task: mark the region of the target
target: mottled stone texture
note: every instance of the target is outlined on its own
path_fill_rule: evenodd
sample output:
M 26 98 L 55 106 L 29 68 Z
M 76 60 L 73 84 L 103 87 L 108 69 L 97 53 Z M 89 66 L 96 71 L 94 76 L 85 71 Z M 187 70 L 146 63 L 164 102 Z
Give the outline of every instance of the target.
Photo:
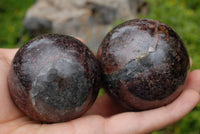
M 103 72 L 103 78 L 104 86 L 109 95 L 117 101 L 123 106 L 131 110 L 143 110 L 150 109 L 162 106 L 167 104 L 171 102 L 180 94 L 183 89 L 184 83 L 187 77 L 188 72 L 189 68 L 189 57 L 183 42 L 179 36 L 168 26 L 155 20 L 145 19 L 134 19 L 136 20 L 131 20 L 119 25 L 107 34 L 100 46 L 98 52 L 98 60 L 100 61 Z
M 40 36 L 32 40 L 23 46 L 17 53 L 14 58 L 10 71 L 9 79 L 8 79 L 10 90 L 11 95 L 14 101 L 19 108 L 23 112 L 31 118 L 43 122 L 58 122 L 67 121 L 76 118 L 80 116 L 88 110 L 95 100 L 99 89 L 100 77 L 100 70 L 99 65 L 95 57 L 91 51 L 81 42 L 73 37 L 61 35 L 51 34 Z

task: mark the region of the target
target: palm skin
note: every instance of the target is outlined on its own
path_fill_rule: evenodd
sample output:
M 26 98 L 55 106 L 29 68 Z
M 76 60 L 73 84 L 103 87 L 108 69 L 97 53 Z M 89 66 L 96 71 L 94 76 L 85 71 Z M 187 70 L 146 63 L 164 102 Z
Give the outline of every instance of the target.
M 0 134 L 129 134 L 148 133 L 153 131 L 158 130 L 171 124 L 181 119 L 195 107 L 200 101 L 200 70 L 196 70 L 190 73 L 187 80 L 186 84 L 185 89 L 179 97 L 175 101 L 168 105 L 156 109 L 140 112 L 127 112 L 122 108 L 120 107 L 105 94 L 97 99 L 95 103 L 86 114 L 79 118 L 68 122 L 59 123 L 51 124 L 41 124 L 30 119 L 18 110 L 18 109 L 13 102 L 9 94 L 9 91 L 7 83 L 7 78 L 11 62 L 17 50 L 18 49 L 0 49 Z

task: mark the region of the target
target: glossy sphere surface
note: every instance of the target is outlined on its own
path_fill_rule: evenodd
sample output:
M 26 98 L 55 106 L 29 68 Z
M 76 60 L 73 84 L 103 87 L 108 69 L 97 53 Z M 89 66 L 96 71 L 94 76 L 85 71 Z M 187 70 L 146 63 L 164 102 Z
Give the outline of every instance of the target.
M 14 101 L 19 108 L 27 115 L 33 119 L 43 122 L 61 122 L 70 120 L 76 118 L 80 116 L 88 110 L 95 100 L 97 96 L 99 88 L 100 78 L 100 71 L 99 65 L 95 57 L 89 49 L 81 42 L 73 37 L 61 35 L 54 34 L 50 34 L 37 37 L 26 44 L 17 52 L 14 58 L 10 71 L 9 79 L 8 79 L 10 90 L 11 95 Z
M 103 77 L 104 87 L 110 96 L 112 97 L 122 105 L 128 109 L 133 110 L 143 110 L 155 108 L 165 105 L 173 101 L 181 92 L 183 88 L 185 80 L 186 80 L 189 68 L 189 57 L 185 47 L 182 41 L 178 35 L 168 26 L 155 20 L 145 19 L 135 19 L 123 23 L 119 25 L 109 32 L 104 39 L 99 48 L 97 56 L 102 68 L 103 72 Z

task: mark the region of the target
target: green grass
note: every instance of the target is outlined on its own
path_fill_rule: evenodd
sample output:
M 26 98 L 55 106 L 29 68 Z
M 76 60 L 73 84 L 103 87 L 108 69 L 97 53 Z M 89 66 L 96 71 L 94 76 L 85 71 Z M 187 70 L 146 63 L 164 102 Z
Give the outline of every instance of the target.
M 0 0 L 0 47 L 3 48 L 9 48 L 18 47 L 20 46 L 29 39 L 28 35 L 25 34 L 25 30 L 23 26 L 23 19 L 28 8 L 33 4 L 35 0 Z

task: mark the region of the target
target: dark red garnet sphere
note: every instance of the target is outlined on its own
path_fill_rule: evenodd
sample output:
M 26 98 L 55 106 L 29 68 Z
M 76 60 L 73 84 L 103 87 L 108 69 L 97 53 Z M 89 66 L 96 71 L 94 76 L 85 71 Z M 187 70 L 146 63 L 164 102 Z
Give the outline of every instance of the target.
M 23 112 L 31 118 L 38 121 L 50 123 L 53 122 L 61 122 L 70 120 L 76 118 L 80 116 L 88 110 L 95 100 L 97 96 L 99 88 L 100 78 L 100 68 L 96 59 L 92 52 L 81 42 L 73 37 L 61 35 L 53 34 L 49 34 L 47 35 L 39 36 L 29 42 L 19 49 L 15 56 L 11 67 L 9 76 L 8 81 L 11 95 L 15 103 L 19 108 Z
M 183 42 L 179 36 L 168 26 L 155 20 L 147 19 L 135 19 L 123 23 L 119 25 L 109 32 L 104 39 L 99 48 L 97 56 L 102 68 L 103 72 L 103 78 L 104 87 L 109 95 L 122 105 L 124 107 L 130 110 L 145 110 L 155 108 L 171 103 L 180 94 L 183 89 L 185 80 L 186 80 L 189 68 L 189 57 Z

